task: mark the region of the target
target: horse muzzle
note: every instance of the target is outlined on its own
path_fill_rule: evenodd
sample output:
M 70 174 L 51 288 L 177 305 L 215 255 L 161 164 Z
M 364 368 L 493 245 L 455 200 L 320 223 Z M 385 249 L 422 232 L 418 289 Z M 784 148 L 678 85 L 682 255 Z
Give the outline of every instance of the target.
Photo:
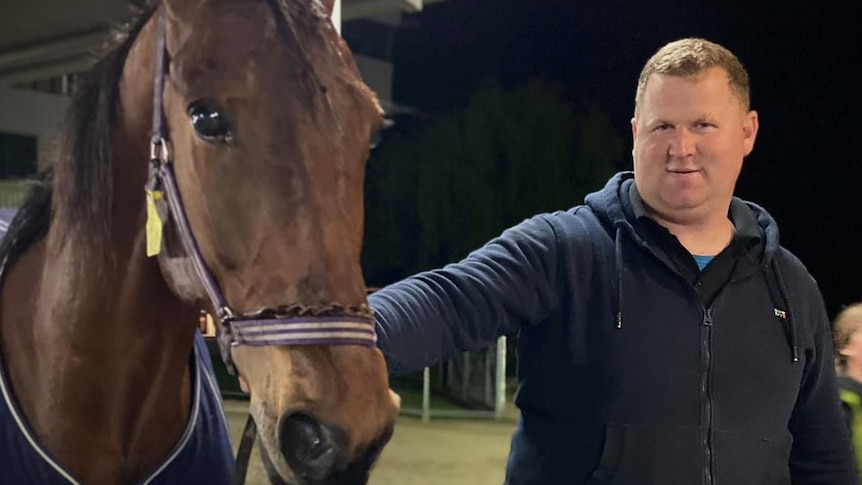
M 293 475 L 289 480 L 280 475 L 273 464 L 274 459 L 262 448 L 262 459 L 270 480 L 274 485 L 364 485 L 368 482 L 370 470 L 380 451 L 391 436 L 393 430 L 389 427 L 381 437 L 369 446 L 365 447 L 358 456 L 350 457 L 346 447 L 347 438 L 345 432 L 335 427 L 324 425 L 309 413 L 295 412 L 283 416 L 279 421 L 277 429 L 278 452 L 289 467 Z

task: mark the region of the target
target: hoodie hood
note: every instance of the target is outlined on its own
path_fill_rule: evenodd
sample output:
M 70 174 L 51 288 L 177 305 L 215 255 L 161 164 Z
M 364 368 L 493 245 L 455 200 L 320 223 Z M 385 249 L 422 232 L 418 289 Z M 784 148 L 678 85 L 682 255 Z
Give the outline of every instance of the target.
M 601 190 L 589 194 L 585 199 L 585 204 L 595 213 L 602 223 L 614 233 L 620 231 L 626 234 L 639 244 L 645 244 L 637 229 L 637 222 L 634 217 L 629 192 L 634 181 L 634 173 L 630 171 L 615 174 Z M 732 206 L 739 204 L 744 205 L 752 214 L 756 221 L 764 249 L 761 258 L 761 264 L 769 264 L 780 245 L 778 225 L 769 213 L 759 205 L 734 197 L 731 202 Z

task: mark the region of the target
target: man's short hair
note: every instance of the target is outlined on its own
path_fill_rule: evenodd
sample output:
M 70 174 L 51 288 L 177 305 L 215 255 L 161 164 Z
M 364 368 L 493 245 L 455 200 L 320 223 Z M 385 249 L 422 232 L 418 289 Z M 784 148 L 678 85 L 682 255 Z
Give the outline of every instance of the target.
M 723 69 L 728 75 L 730 88 L 741 103 L 745 111 L 750 110 L 750 98 L 749 77 L 744 67 L 735 55 L 723 46 L 700 38 L 685 38 L 667 44 L 656 52 L 646 63 L 639 77 L 635 100 L 635 116 L 638 113 L 649 77 L 653 74 L 684 77 L 693 76 L 707 69 L 715 67 Z

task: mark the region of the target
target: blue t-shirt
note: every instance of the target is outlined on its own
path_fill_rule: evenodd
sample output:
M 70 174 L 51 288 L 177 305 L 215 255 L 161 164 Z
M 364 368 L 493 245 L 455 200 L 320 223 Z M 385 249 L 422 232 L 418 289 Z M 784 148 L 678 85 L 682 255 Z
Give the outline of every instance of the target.
M 703 271 L 706 266 L 710 263 L 714 256 L 704 255 L 692 255 L 700 271 Z

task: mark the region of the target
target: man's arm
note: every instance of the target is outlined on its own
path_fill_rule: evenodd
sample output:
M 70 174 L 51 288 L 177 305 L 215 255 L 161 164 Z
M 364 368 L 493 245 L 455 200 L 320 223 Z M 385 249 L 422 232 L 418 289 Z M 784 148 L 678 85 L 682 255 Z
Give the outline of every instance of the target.
M 389 286 L 371 295 L 368 300 L 375 312 L 378 334 L 378 344 L 385 356 L 391 374 L 400 374 L 416 370 L 452 356 L 455 352 L 481 349 L 495 341 L 501 335 L 516 332 L 521 325 L 542 321 L 557 303 L 555 283 L 558 263 L 558 243 L 556 234 L 546 216 L 535 216 L 508 230 L 460 262 L 441 269 L 422 273 Z

